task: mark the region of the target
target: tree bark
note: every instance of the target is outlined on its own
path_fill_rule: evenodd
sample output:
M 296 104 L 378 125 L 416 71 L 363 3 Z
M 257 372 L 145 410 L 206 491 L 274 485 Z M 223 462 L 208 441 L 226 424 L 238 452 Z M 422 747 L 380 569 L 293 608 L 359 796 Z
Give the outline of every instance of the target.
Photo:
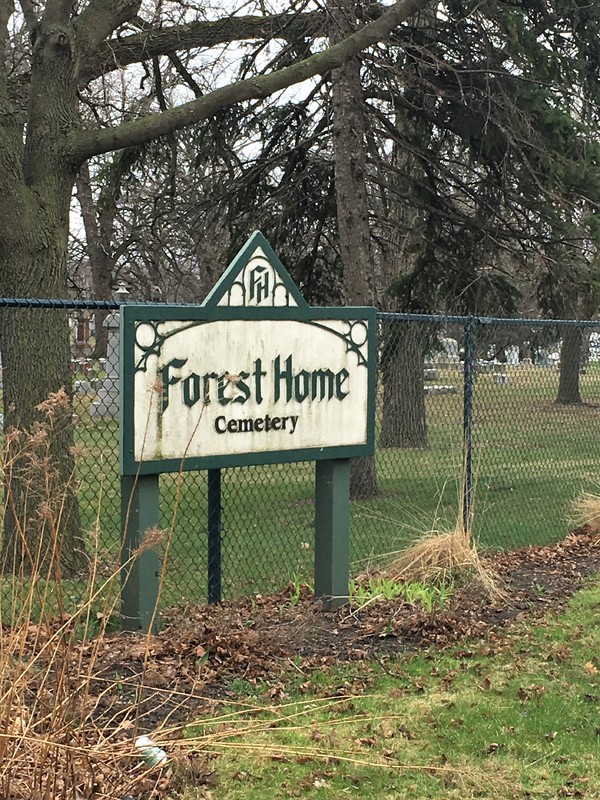
M 373 278 L 366 182 L 365 129 L 364 103 L 360 75 L 360 58 L 354 57 L 332 73 L 333 139 L 336 201 L 341 256 L 344 267 L 344 282 L 345 302 L 349 305 L 370 305 L 373 300 Z M 351 497 L 357 499 L 374 497 L 378 492 L 375 457 L 365 457 L 351 461 L 350 486 Z M 334 44 L 350 35 L 356 26 L 356 8 L 354 0 L 330 0 L 328 7 L 330 18 L 330 39 Z
M 76 495 L 77 490 L 73 449 L 73 411 L 71 403 L 70 338 L 67 314 L 64 310 L 52 309 L 17 308 L 5 309 L 0 317 L 0 334 L 3 357 L 3 397 L 5 440 L 5 510 L 2 558 L 4 571 L 33 572 L 37 568 L 48 571 L 51 564 L 61 569 L 63 575 L 76 573 L 83 566 L 84 557 Z M 49 293 L 45 277 L 51 272 L 56 280 L 64 270 L 66 242 L 55 242 L 44 222 L 44 211 L 40 207 L 34 230 L 22 230 L 26 240 L 20 248 L 20 257 L 6 262 L 2 288 L 4 296 L 15 296 L 20 274 L 28 272 L 30 289 L 26 294 L 33 297 Z M 57 287 L 52 294 L 64 294 Z
M 123 179 L 135 164 L 140 150 L 132 147 L 115 154 L 105 172 L 105 180 L 95 205 L 93 195 L 88 163 L 83 165 L 77 178 L 77 196 L 80 206 L 86 237 L 86 242 L 92 282 L 92 295 L 94 299 L 108 300 L 112 298 L 115 267 L 114 248 L 115 221 L 118 201 L 120 197 Z M 106 358 L 108 332 L 103 324 L 109 312 L 101 310 L 94 312 L 95 345 L 92 358 Z
M 74 476 L 69 330 L 66 312 L 27 308 L 4 311 L 0 318 L 0 336 L 3 352 L 5 455 L 5 512 L 2 560 L 4 569 L 31 572 L 37 568 L 62 570 L 62 574 L 76 572 L 84 562 Z M 60 145 L 65 127 L 73 120 L 77 107 L 74 79 L 74 44 L 71 30 L 60 21 L 70 13 L 58 3 L 48 6 L 33 43 L 30 110 L 24 147 L 17 115 L 0 117 L 0 180 L 3 191 L 0 201 L 0 263 L 0 289 L 4 296 L 35 297 L 66 297 L 67 288 L 66 259 L 70 197 L 76 171 L 61 156 Z
M 86 246 L 91 277 L 92 298 L 107 300 L 111 298 L 112 290 L 112 260 L 109 253 L 103 245 L 101 233 L 98 229 L 91 186 L 91 180 L 87 163 L 82 169 L 77 179 L 77 197 L 79 202 L 86 238 Z M 94 315 L 94 323 L 95 343 L 91 357 L 97 359 L 106 357 L 108 337 L 108 333 L 104 323 L 108 312 L 103 310 L 95 310 Z
M 427 429 L 424 384 L 424 360 L 427 348 L 428 332 L 425 324 L 414 322 L 398 322 L 386 324 L 385 341 L 382 370 L 384 383 L 383 402 L 384 411 L 379 442 L 379 447 L 427 448 Z
M 5 440 L 4 466 L 5 472 L 5 508 L 2 562 L 4 571 L 30 574 L 38 571 L 55 576 L 58 569 L 62 575 L 71 575 L 80 571 L 85 562 L 76 494 L 77 486 L 73 453 L 73 412 L 70 393 L 69 353 L 69 331 L 66 311 L 18 308 L 3 311 L 2 322 Z
M 582 403 L 580 392 L 580 371 L 582 350 L 583 332 L 581 328 L 575 327 L 566 327 L 564 331 L 560 359 L 559 384 L 556 403 L 569 405 Z
M 419 151 L 427 149 L 432 137 L 432 125 L 401 107 L 396 110 L 395 125 L 399 138 L 394 141 L 391 154 L 391 170 L 388 219 L 389 243 L 384 264 L 384 274 L 387 278 L 387 288 L 414 272 L 428 245 L 427 226 L 429 211 L 424 210 L 418 187 L 426 184 L 427 178 Z M 430 332 L 424 323 L 411 322 L 386 325 L 382 370 L 384 385 L 381 432 L 379 442 L 381 447 L 427 447 L 427 431 L 424 384 L 424 361 Z M 406 282 L 403 290 L 394 292 L 393 310 L 427 313 L 435 307 L 436 299 L 429 286 L 425 295 L 414 288 L 412 282 Z M 404 93 L 413 108 L 428 109 L 435 103 L 435 98 L 425 90 L 415 78 L 421 66 L 405 53 L 403 67 L 409 77 L 407 82 L 413 86 Z M 426 31 L 435 28 L 437 9 L 431 6 L 413 17 L 412 28 Z

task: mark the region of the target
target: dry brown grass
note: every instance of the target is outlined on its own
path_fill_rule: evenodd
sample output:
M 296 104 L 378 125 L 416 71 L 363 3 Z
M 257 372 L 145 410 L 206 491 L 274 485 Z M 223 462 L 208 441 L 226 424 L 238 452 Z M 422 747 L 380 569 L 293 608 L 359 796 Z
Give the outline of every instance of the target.
M 384 571 L 387 578 L 397 581 L 439 585 L 448 585 L 468 580 L 477 583 L 490 601 L 496 604 L 505 604 L 510 602 L 510 597 L 504 588 L 501 580 L 489 563 L 480 555 L 477 545 L 472 535 L 472 526 L 475 510 L 475 486 L 471 487 L 468 515 L 465 511 L 467 476 L 466 464 L 463 464 L 458 488 L 456 521 L 453 526 L 432 529 L 424 532 L 409 547 L 395 555 Z
M 400 582 L 432 583 L 436 585 L 445 585 L 466 579 L 477 582 L 492 602 L 506 602 L 507 596 L 497 575 L 480 555 L 469 531 L 459 523 L 452 531 L 434 530 L 426 532 L 408 548 L 395 555 L 392 561 L 382 572 L 386 578 Z
M 589 526 L 590 532 L 596 535 L 600 535 L 600 495 L 588 491 L 584 491 L 571 503 L 571 510 L 570 521 L 577 526 Z
M 62 486 L 62 497 L 53 476 L 52 437 L 56 432 L 56 405 L 65 405 L 65 395 L 60 393 L 39 408 L 48 418 L 33 430 L 8 432 L 2 467 L 5 490 L 5 506 L 11 506 L 13 486 L 36 487 L 19 507 L 28 515 L 25 519 L 12 513 L 11 548 L 21 556 L 10 560 L 18 567 L 2 576 L 0 607 L 0 799 L 5 800 L 84 800 L 91 798 L 121 798 L 126 794 L 161 793 L 172 779 L 172 768 L 149 769 L 133 744 L 145 721 L 141 718 L 134 692 L 129 706 L 122 699 L 118 680 L 100 680 L 97 672 L 99 656 L 106 641 L 106 629 L 119 601 L 120 566 L 117 562 L 108 577 L 100 574 L 97 530 L 86 537 L 86 573 L 78 578 L 83 597 L 74 610 L 67 594 L 69 585 L 62 577 L 60 530 L 65 497 L 74 485 Z M 44 546 L 32 547 L 31 532 L 38 529 Z M 47 486 L 47 497 L 42 496 L 38 487 Z M 21 482 L 12 480 L 18 468 Z

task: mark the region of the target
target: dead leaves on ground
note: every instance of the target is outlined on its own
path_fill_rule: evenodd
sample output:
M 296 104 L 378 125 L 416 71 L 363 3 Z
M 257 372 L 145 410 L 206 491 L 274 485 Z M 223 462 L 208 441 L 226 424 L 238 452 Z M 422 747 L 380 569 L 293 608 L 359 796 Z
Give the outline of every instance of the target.
M 464 637 L 479 638 L 507 622 L 547 612 L 548 608 L 563 605 L 584 577 L 600 570 L 600 540 L 584 528 L 574 531 L 561 542 L 550 547 L 533 547 L 495 555 L 493 565 L 510 590 L 511 603 L 498 607 L 485 600 L 475 585 L 459 587 L 442 612 L 432 615 L 395 601 L 373 602 L 359 612 L 344 609 L 326 614 L 305 589 L 299 602 L 290 602 L 298 587 L 291 586 L 276 595 L 248 597 L 214 606 L 188 606 L 170 611 L 162 633 L 149 639 L 134 637 L 128 634 L 115 635 L 105 642 L 97 661 L 100 675 L 122 675 L 127 683 L 143 683 L 148 689 L 166 691 L 173 689 L 216 697 L 227 696 L 230 681 L 242 681 L 250 688 L 267 681 L 275 685 L 282 674 L 290 671 L 306 675 L 308 685 L 311 671 L 345 661 L 354 661 L 426 645 L 447 646 Z M 557 645 L 551 656 L 558 661 L 568 657 L 568 647 Z M 591 663 L 586 670 L 597 668 Z
M 395 601 L 373 603 L 358 612 L 344 609 L 328 614 L 304 591 L 298 603 L 294 585 L 274 596 L 256 596 L 214 606 L 187 607 L 170 612 L 162 633 L 152 637 L 139 637 L 123 633 L 82 645 L 75 657 L 83 673 L 93 658 L 93 678 L 86 712 L 94 716 L 99 725 L 109 722 L 126 733 L 126 722 L 134 717 L 141 734 L 195 714 L 198 707 L 238 695 L 241 686 L 258 687 L 275 701 L 286 697 L 286 674 L 300 674 L 300 690 L 314 691 L 311 672 L 343 662 L 382 657 L 424 645 L 448 646 L 463 637 L 487 637 L 477 654 L 491 657 L 505 646 L 494 630 L 509 621 L 547 612 L 549 608 L 560 607 L 580 584 L 583 577 L 600 571 L 600 540 L 581 528 L 556 546 L 521 550 L 494 556 L 493 566 L 509 588 L 512 604 L 499 606 L 485 600 L 476 586 L 463 586 L 454 593 L 443 612 L 432 615 Z M 171 769 L 139 778 L 144 794 L 159 797 L 172 789 L 173 773 Z M 565 644 L 553 643 L 547 658 L 558 662 L 569 658 L 570 650 Z M 26 636 L 31 650 L 41 647 L 48 634 L 33 627 Z M 519 694 L 520 702 L 532 702 L 544 688 L 524 685 Z M 204 762 L 184 763 L 183 770 L 196 770 L 198 779 L 210 774 Z M 339 688 L 350 696 L 368 688 L 359 676 L 356 684 Z M 489 676 L 480 674 L 480 690 L 495 691 Z M 599 668 L 591 660 L 582 667 L 591 678 L 596 678 Z M 581 788 L 565 786 L 565 796 L 575 796 Z M 450 686 L 456 675 L 438 676 Z M 412 681 L 409 690 L 419 691 L 418 681 Z M 325 773 L 314 777 L 327 782 Z M 360 745 L 369 748 L 368 736 Z

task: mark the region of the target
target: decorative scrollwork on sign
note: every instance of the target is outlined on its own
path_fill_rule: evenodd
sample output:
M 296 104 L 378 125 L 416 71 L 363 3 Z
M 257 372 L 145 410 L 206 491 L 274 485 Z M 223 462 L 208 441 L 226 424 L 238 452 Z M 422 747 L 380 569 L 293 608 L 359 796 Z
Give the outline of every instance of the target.
M 146 372 L 148 368 L 148 361 L 151 356 L 159 356 L 165 341 L 183 331 L 206 324 L 208 320 L 197 320 L 195 321 L 187 322 L 176 328 L 163 332 L 159 331 L 162 323 L 158 321 L 145 321 L 137 324 L 135 330 L 135 342 L 136 348 L 141 354 L 139 358 L 136 362 L 134 372 Z
M 347 326 L 348 330 L 344 332 L 338 330 L 325 323 L 318 322 L 314 320 L 308 320 L 306 324 L 325 330 L 336 336 L 344 341 L 346 346 L 346 352 L 352 352 L 357 358 L 357 364 L 360 366 L 368 367 L 368 324 L 363 320 L 344 320 L 344 324 Z

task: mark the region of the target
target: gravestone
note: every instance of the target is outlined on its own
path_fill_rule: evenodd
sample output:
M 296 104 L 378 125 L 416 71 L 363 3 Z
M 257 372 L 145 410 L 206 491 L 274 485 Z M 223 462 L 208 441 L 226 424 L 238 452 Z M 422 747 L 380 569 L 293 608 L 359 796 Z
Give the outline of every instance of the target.
M 452 395 L 457 394 L 458 390 L 455 385 L 424 385 L 424 393 L 427 395 Z
M 505 348 L 506 363 L 515 366 L 519 364 L 519 346 L 513 345 Z
M 90 394 L 93 390 L 91 382 L 88 380 L 77 380 L 74 384 L 74 391 L 76 395 L 80 396 L 84 396 Z
M 439 362 L 449 364 L 454 364 L 460 362 L 458 341 L 456 339 L 449 337 L 444 337 L 439 340 L 442 347 L 443 351 L 440 355 Z
M 90 416 L 96 418 L 107 418 L 116 419 L 119 415 L 119 377 L 120 319 L 118 311 L 114 311 L 105 318 L 104 325 L 108 329 L 107 344 L 107 356 L 105 364 L 106 377 L 98 383 L 96 400 L 90 405 Z M 121 285 L 115 293 L 115 299 L 119 302 L 124 302 L 129 294 L 125 286 Z

